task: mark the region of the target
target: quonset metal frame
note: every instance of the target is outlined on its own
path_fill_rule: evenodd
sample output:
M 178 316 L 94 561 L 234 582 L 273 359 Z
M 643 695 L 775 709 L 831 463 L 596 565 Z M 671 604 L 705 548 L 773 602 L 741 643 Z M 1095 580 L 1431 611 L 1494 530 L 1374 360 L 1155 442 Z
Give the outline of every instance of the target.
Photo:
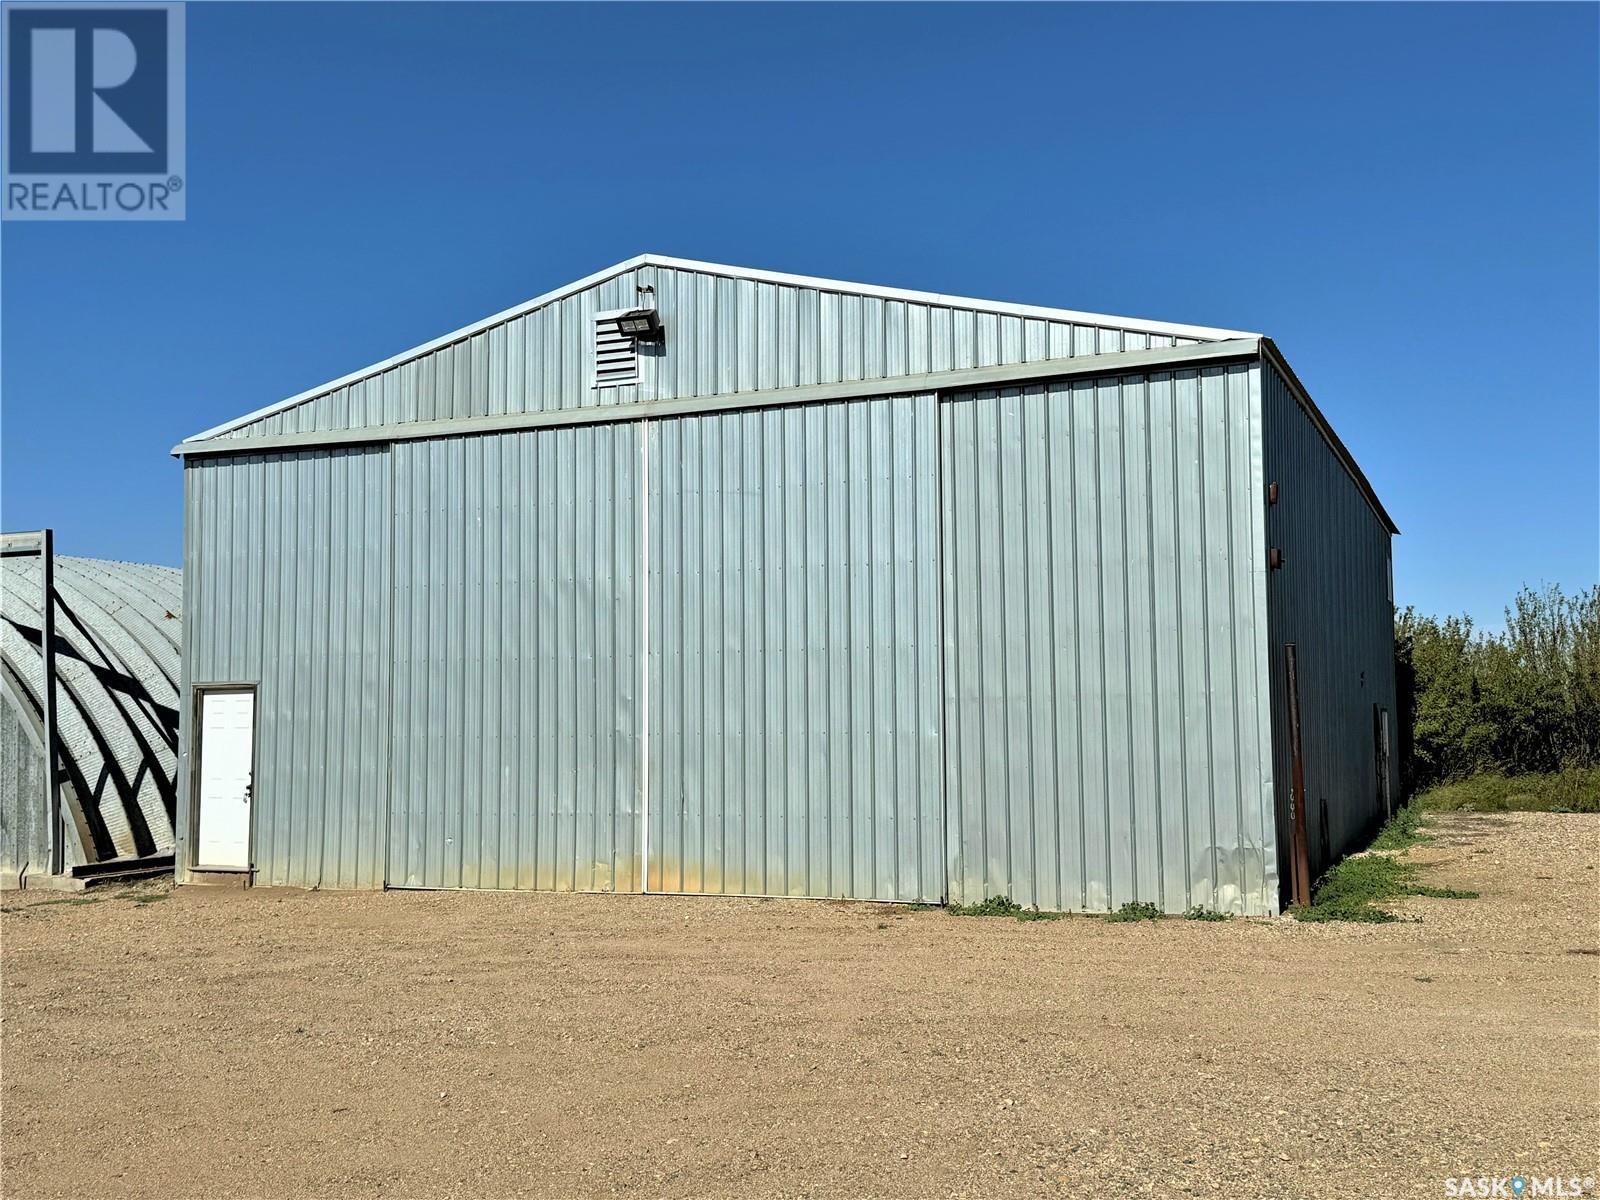
M 489 886 L 971 899 L 1001 892 L 1049 908 L 1105 909 L 1131 899 L 1259 912 L 1275 910 L 1289 772 L 1274 768 L 1283 719 L 1270 652 L 1305 599 L 1268 601 L 1265 392 L 1286 396 L 1386 547 L 1394 528 L 1363 476 L 1268 339 L 1253 334 L 1009 305 L 642 256 L 415 350 L 199 435 L 174 449 L 186 459 L 187 674 L 258 681 L 259 804 L 273 806 L 255 865 L 265 881 L 313 886 Z M 578 348 L 594 316 L 658 282 L 675 353 L 615 403 L 599 404 Z M 1351 705 L 1332 679 L 1304 684 L 1309 725 Z M 1333 796 L 1346 842 L 1370 814 L 1365 796 Z
M 173 569 L 56 555 L 52 530 L 0 535 L 4 608 L 0 719 L 0 875 L 12 886 L 69 886 L 88 877 L 130 877 L 171 866 L 181 667 L 177 623 L 182 608 L 179 573 Z

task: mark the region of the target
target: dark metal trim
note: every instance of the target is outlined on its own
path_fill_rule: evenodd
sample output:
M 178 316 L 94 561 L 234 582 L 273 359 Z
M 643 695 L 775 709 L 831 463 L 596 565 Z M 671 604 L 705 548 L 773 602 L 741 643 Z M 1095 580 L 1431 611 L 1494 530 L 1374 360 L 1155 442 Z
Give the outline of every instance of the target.
M 1369 505 L 1391 535 L 1399 535 L 1400 531 L 1379 500 L 1373 487 L 1360 468 L 1354 457 L 1336 433 L 1271 338 L 1265 337 L 1260 339 L 1262 359 L 1274 368 L 1289 386 L 1291 392 L 1358 487 Z
M 1291 873 L 1291 902 L 1296 905 L 1308 905 L 1311 901 L 1311 887 L 1305 795 L 1305 781 L 1295 643 L 1287 643 L 1285 647 L 1289 733 L 1292 769 L 1290 822 L 1291 826 L 1290 867 Z

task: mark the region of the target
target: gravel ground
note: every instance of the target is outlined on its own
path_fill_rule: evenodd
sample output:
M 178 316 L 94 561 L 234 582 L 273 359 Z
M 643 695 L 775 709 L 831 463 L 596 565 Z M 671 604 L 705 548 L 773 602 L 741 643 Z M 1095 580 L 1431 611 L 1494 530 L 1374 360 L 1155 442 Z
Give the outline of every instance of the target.
M 344 894 L 194 889 L 73 904 L 52 893 L 7 893 L 2 917 L 3 1195 L 222 1197 L 768 1196 L 1442 1196 L 1450 1176 L 1599 1175 L 1600 1131 L 1600 823 L 1582 815 L 1442 816 L 1437 842 L 1413 852 L 1429 882 L 1482 890 L 1480 901 L 1411 899 L 1400 907 L 1419 921 L 1383 926 L 1301 925 L 1290 920 L 1111 924 L 1086 917 L 1034 923 L 822 902 L 470 893 Z

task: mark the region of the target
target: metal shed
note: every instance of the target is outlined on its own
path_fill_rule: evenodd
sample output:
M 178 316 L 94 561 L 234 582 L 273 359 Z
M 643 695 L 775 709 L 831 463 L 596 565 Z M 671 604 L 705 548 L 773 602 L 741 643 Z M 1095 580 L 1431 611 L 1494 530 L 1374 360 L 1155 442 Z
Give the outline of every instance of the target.
M 180 679 L 181 573 L 175 568 L 54 555 L 51 530 L 0 536 L 0 871 L 4 886 L 68 885 L 95 877 L 132 875 L 167 869 L 172 865 Z
M 225 871 L 294 886 L 534 888 L 969 901 L 999 894 L 1047 909 L 1104 911 L 1130 901 L 1272 913 L 1383 815 L 1396 780 L 1386 733 L 1394 704 L 1389 520 L 1369 484 L 1269 339 L 1252 333 L 953 297 L 645 255 L 185 441 L 185 673 L 177 835 L 179 880 Z M 1291 712 L 1297 699 L 1304 800 L 1296 803 Z

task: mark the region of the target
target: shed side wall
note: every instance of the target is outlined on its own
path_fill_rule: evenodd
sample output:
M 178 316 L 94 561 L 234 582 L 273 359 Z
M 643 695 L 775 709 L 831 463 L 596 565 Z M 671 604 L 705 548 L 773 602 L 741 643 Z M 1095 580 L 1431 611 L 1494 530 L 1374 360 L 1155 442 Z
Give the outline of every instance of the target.
M 1361 844 L 1385 815 L 1379 779 L 1375 711 L 1388 711 L 1391 737 L 1397 720 L 1390 534 L 1280 374 L 1269 363 L 1264 367 L 1265 480 L 1279 484 L 1279 501 L 1267 509 L 1267 543 L 1283 551 L 1284 565 L 1268 578 L 1274 772 L 1279 819 L 1287 847 L 1291 754 L 1288 736 L 1285 643 L 1296 644 L 1306 789 L 1309 855 L 1312 879 Z M 1398 759 L 1390 746 L 1388 787 L 1398 798 Z
M 1245 914 L 1276 911 L 1278 884 L 1263 663 L 1266 628 L 1261 556 L 1260 427 L 1254 366 L 1245 365 L 961 394 L 942 406 L 945 679 L 952 901 L 1000 895 L 1048 909 L 1112 910 L 1129 901 L 1150 901 L 1172 913 L 1197 904 Z

